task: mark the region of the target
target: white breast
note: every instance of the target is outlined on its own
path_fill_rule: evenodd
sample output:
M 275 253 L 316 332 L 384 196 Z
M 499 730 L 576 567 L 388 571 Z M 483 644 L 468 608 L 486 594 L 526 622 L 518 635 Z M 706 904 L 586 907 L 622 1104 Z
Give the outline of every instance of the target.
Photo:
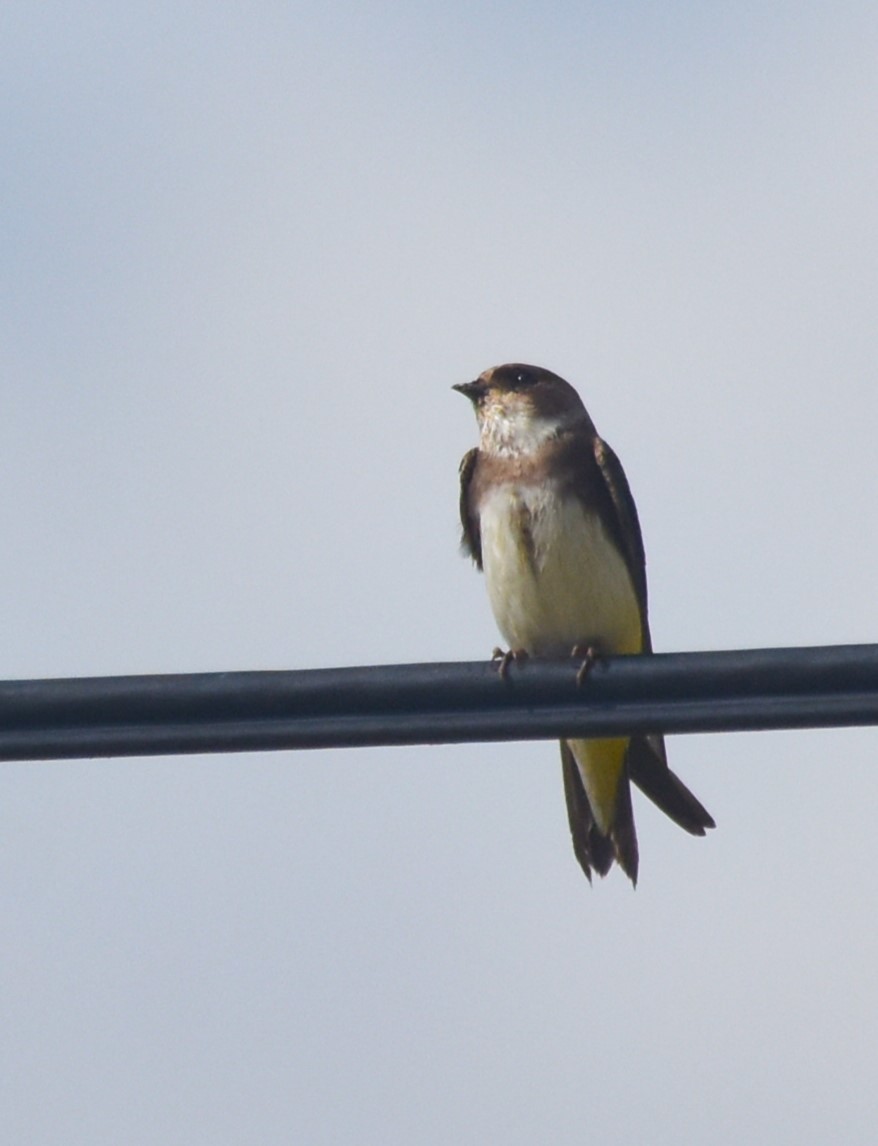
M 560 497 L 551 485 L 519 487 L 505 485 L 483 498 L 480 515 L 482 555 L 489 597 L 498 627 L 511 648 L 546 655 L 568 655 L 575 644 L 593 644 L 607 652 L 639 652 L 641 647 L 640 612 L 636 594 L 624 560 L 595 515 L 587 513 L 576 497 Z

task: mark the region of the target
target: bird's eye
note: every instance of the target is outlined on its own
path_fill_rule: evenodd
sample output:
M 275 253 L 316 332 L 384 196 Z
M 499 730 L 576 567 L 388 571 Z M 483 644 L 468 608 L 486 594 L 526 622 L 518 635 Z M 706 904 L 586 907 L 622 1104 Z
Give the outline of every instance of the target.
M 534 385 L 536 381 L 535 375 L 531 371 L 523 370 L 517 372 L 515 375 L 515 383 L 517 387 L 524 388 Z

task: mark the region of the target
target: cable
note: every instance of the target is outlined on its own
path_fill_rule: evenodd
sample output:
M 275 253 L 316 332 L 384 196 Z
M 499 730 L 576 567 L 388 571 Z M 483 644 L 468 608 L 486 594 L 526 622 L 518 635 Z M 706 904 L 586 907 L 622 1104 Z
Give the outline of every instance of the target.
M 580 688 L 575 681 L 579 661 L 529 660 L 511 665 L 504 679 L 488 661 L 265 672 L 244 672 L 0 682 L 0 760 L 14 760 L 221 752 L 620 735 L 631 731 L 704 732 L 878 724 L 878 645 L 663 654 L 599 659 Z

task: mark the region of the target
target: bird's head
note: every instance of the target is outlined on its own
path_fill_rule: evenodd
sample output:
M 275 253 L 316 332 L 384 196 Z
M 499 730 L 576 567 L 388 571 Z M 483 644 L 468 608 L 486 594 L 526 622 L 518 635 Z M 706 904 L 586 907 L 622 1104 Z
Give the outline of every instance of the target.
M 473 381 L 455 385 L 454 389 L 469 398 L 473 404 L 479 424 L 481 438 L 480 447 L 489 454 L 518 455 L 531 453 L 566 429 L 579 425 L 591 426 L 589 417 L 579 396 L 572 386 L 559 376 L 542 368 L 525 364 L 511 363 L 489 368 Z

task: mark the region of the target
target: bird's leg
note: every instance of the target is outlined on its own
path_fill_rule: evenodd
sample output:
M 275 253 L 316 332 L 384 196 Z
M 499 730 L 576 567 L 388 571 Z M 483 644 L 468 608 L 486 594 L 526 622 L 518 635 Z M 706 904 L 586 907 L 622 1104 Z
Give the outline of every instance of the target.
M 576 675 L 576 683 L 579 688 L 583 685 L 592 668 L 600 656 L 599 649 L 592 642 L 580 642 L 573 646 L 570 653 L 571 657 L 581 658 L 581 662 Z
M 516 662 L 522 662 L 528 658 L 528 653 L 523 649 L 512 649 L 505 651 L 498 647 L 494 647 L 491 658 L 492 662 L 497 662 L 498 672 L 500 678 L 505 680 L 508 674 L 508 670 L 511 663 Z

